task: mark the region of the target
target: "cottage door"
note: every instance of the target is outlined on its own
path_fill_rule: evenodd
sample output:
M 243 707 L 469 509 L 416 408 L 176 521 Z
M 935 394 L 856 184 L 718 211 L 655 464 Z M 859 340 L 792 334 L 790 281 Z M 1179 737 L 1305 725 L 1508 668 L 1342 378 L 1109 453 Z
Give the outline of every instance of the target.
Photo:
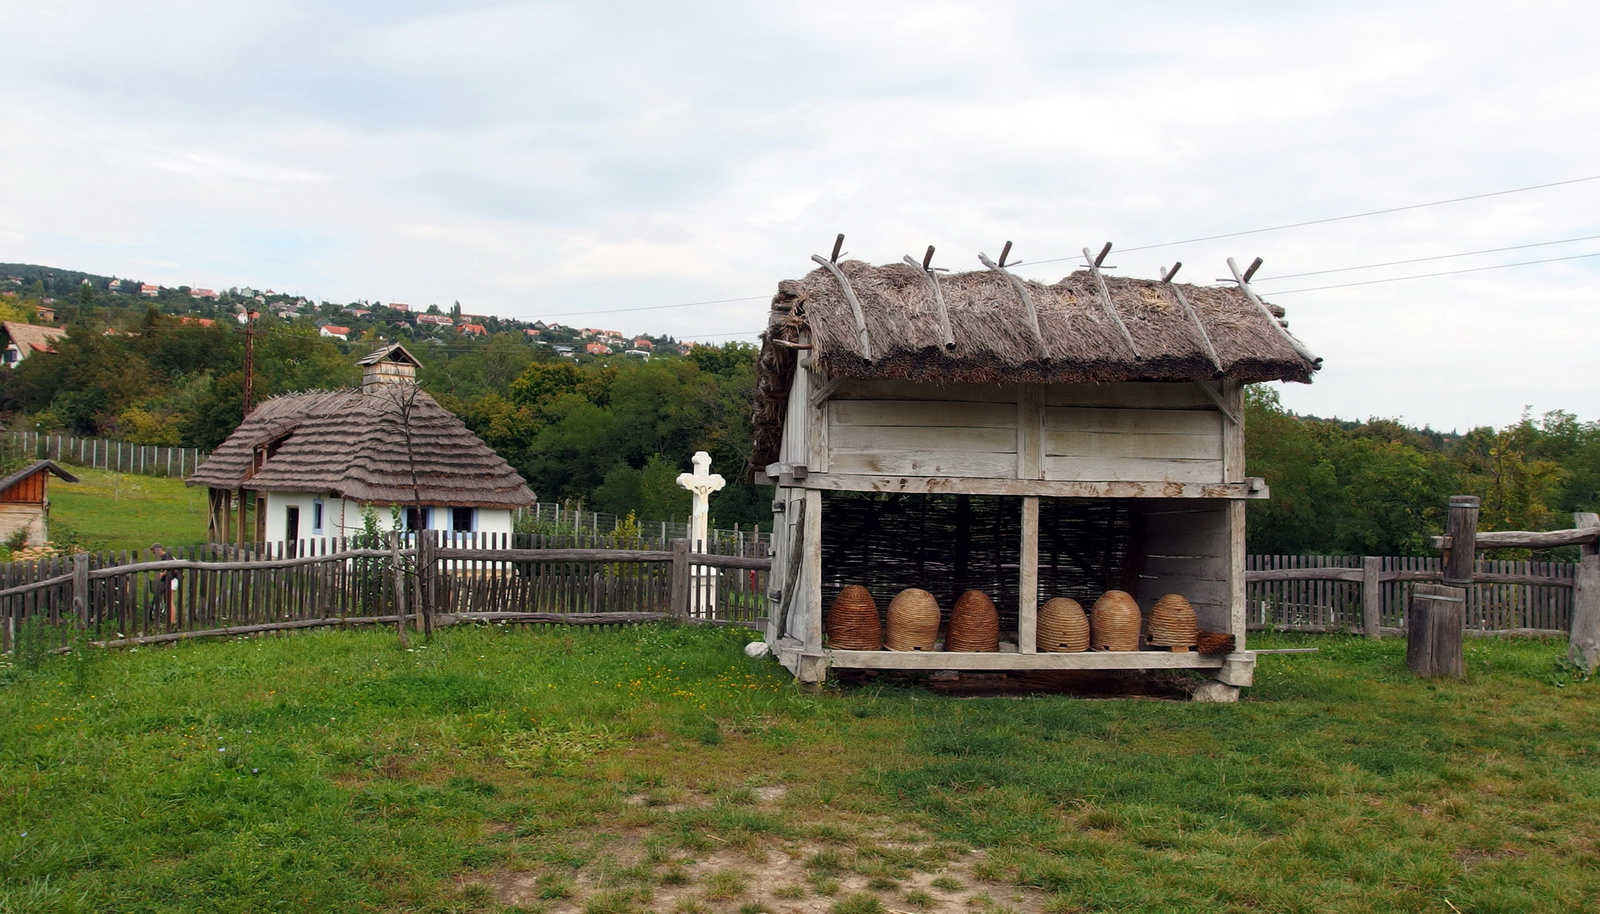
M 286 511 L 285 541 L 288 549 L 292 554 L 295 549 L 298 538 L 300 515 L 300 510 L 298 506 L 287 506 Z

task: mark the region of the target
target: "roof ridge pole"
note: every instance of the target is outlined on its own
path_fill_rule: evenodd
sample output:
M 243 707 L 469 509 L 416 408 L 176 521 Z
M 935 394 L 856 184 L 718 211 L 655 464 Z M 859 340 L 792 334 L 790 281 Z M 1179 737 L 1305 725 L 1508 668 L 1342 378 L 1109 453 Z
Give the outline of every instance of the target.
M 1004 262 L 1011 248 L 1009 240 L 1004 247 L 999 265 L 994 262 L 984 253 L 980 252 L 978 256 L 981 263 L 989 269 L 1005 276 L 1022 300 L 1033 332 L 1043 357 L 1047 360 L 1054 359 L 1053 352 L 1042 332 L 1033 300 L 1020 279 L 1004 268 Z
M 1101 272 L 1101 265 L 1112 247 L 1112 243 L 1107 241 L 1098 256 L 1091 255 L 1089 248 L 1085 247 L 1082 251 L 1089 268 L 1098 284 L 1106 311 L 1118 328 L 1135 359 L 1142 358 L 1126 326 L 1115 307 L 1107 285 Z
M 1265 314 L 1271 325 L 1278 329 L 1284 338 L 1299 355 L 1310 363 L 1314 369 L 1320 367 L 1322 359 L 1316 356 L 1291 334 L 1278 318 L 1254 292 L 1249 285 L 1249 279 L 1261 265 L 1262 259 L 1257 257 L 1248 270 L 1241 273 L 1234 257 L 1229 256 L 1226 261 L 1241 292 Z
M 1169 270 L 1163 269 L 1161 280 L 1173 293 L 1181 307 L 1195 325 L 1208 355 L 1219 375 L 1224 372 L 1220 358 L 1198 313 L 1181 290 L 1172 280 L 1182 265 L 1182 261 L 1177 261 Z
M 929 244 L 924 259 L 920 264 L 909 255 L 905 255 L 903 259 L 905 263 L 921 271 L 929 281 L 932 287 L 939 316 L 944 348 L 952 351 L 956 346 L 947 308 L 942 296 L 942 292 L 938 282 L 935 269 L 930 266 L 935 247 Z
M 858 337 L 865 361 L 871 361 L 873 357 L 863 311 L 859 301 L 848 280 L 836 263 L 818 255 L 812 255 L 811 259 L 829 270 L 841 284 L 852 310 L 858 332 Z

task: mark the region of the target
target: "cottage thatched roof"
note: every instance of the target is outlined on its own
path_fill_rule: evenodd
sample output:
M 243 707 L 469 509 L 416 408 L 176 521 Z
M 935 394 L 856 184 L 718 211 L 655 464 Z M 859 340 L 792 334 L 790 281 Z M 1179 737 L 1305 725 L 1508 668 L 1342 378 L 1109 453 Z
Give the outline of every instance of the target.
M 536 498 L 515 470 L 437 402 L 412 384 L 383 384 L 368 392 L 348 390 L 291 394 L 270 399 L 256 407 L 242 425 L 187 479 L 187 484 L 223 489 L 320 492 L 372 504 L 412 504 L 412 460 L 408 458 L 406 413 L 409 400 L 411 449 L 421 503 L 429 505 L 511 509 L 533 503 Z
M 1202 380 L 1226 377 L 1245 382 L 1274 380 L 1308 382 L 1321 363 L 1288 334 L 1281 307 L 1258 305 L 1237 288 L 1216 288 L 1103 275 L 1105 292 L 1093 271 L 1081 270 L 1053 284 L 1028 281 L 994 269 L 937 275 L 938 293 L 929 274 L 911 264 L 870 265 L 856 260 L 837 264 L 859 303 L 862 321 L 838 277 L 822 266 L 801 279 L 781 282 L 773 301 L 760 362 L 753 464 L 760 468 L 775 458 L 796 357 L 783 343 L 809 342 L 815 365 L 830 375 L 861 379 L 907 379 L 932 382 L 1041 383 Z

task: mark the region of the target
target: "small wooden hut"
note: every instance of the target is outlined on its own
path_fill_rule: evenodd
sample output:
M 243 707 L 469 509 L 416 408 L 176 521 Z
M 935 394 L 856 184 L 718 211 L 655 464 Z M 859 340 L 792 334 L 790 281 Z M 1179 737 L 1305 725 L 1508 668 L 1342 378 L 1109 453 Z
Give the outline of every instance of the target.
M 67 482 L 78 483 L 78 478 L 50 460 L 41 460 L 0 479 L 0 541 L 8 539 L 23 530 L 27 531 L 26 545 L 37 546 L 48 542 L 48 481 L 51 474 Z
M 1288 333 L 1282 310 L 1258 300 L 1244 275 L 1234 287 L 1217 288 L 1108 276 L 1095 264 L 1052 285 L 1026 280 L 980 255 L 986 270 L 942 274 L 914 261 L 879 266 L 814 258 L 821 266 L 802 279 L 779 283 L 760 359 L 753 469 L 777 485 L 768 644 L 801 680 L 818 681 L 832 668 L 984 670 L 1205 668 L 1229 686 L 1249 685 L 1255 657 L 1245 649 L 1245 501 L 1269 496 L 1265 483 L 1245 476 L 1242 385 L 1265 381 L 1309 381 L 1321 363 Z M 947 617 L 955 597 L 969 588 L 984 591 L 999 607 L 1005 641 L 999 652 L 971 653 L 834 650 L 824 643 L 823 615 L 843 586 L 866 585 L 881 608 L 903 588 L 933 592 Z M 1041 654 L 1035 644 L 1038 607 L 1051 597 L 1074 597 L 1086 608 L 1110 588 L 1132 593 L 1146 615 L 1162 595 L 1180 593 L 1194 606 L 1200 628 L 1234 636 L 1232 654 L 1142 650 Z

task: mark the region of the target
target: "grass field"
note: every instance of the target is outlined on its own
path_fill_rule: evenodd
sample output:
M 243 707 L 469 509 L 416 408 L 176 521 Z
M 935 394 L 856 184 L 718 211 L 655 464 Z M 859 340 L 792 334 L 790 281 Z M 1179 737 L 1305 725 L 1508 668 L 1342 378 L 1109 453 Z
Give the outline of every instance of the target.
M 80 544 L 89 549 L 147 549 L 156 541 L 168 547 L 204 543 L 206 532 L 206 491 L 202 488 L 186 488 L 181 479 L 145 476 L 74 467 L 66 468 L 81 480 L 75 484 L 52 479 L 50 487 L 52 538 L 59 542 L 68 530 L 75 534 Z
M 1578 682 L 1560 666 L 1562 643 L 1481 639 L 1468 644 L 1469 681 L 1432 684 L 1407 675 L 1400 641 L 1275 637 L 1255 646 L 1316 645 L 1320 654 L 1262 657 L 1257 684 L 1238 705 L 1039 696 L 953 697 L 886 682 L 804 693 L 772 661 L 745 658 L 737 632 L 656 626 L 619 630 L 458 628 L 408 651 L 388 632 L 327 632 L 45 659 L 25 654 L 0 680 L 0 912 L 32 911 L 834 912 L 961 911 L 1573 912 L 1600 908 L 1600 683 Z

